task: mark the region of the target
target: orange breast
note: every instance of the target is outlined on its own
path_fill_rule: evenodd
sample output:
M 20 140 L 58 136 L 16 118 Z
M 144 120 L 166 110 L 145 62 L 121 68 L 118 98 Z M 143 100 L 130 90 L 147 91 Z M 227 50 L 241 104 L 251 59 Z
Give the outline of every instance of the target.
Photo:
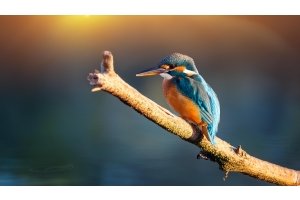
M 163 82 L 163 92 L 166 99 L 168 103 L 180 116 L 186 120 L 187 120 L 196 124 L 200 124 L 201 122 L 201 114 L 198 106 L 185 96 L 179 93 L 176 87 L 172 82 L 171 80 L 164 79 Z

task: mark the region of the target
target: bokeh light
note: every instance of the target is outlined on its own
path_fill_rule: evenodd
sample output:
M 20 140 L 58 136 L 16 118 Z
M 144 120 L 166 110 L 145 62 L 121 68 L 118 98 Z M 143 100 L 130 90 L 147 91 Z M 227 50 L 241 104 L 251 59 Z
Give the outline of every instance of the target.
M 219 170 L 216 163 L 196 159 L 198 148 L 171 135 L 156 125 L 141 116 L 112 96 L 105 93 L 91 93 L 86 75 L 100 65 L 102 51 L 107 50 L 113 51 L 117 71 L 121 77 L 141 92 L 163 106 L 169 108 L 163 98 L 160 77 L 146 78 L 135 77 L 135 73 L 159 63 L 162 57 L 174 52 L 179 52 L 193 57 L 201 74 L 214 89 L 219 97 L 221 105 L 221 121 L 218 136 L 234 145 L 240 145 L 251 154 L 265 160 L 299 170 L 300 140 L 300 91 L 298 87 L 300 83 L 299 55 L 300 51 L 300 17 L 296 16 L 0 16 L 0 87 L 1 91 L 0 106 L 0 185 L 270 185 L 241 174 L 229 174 L 229 178 L 223 181 L 223 172 Z

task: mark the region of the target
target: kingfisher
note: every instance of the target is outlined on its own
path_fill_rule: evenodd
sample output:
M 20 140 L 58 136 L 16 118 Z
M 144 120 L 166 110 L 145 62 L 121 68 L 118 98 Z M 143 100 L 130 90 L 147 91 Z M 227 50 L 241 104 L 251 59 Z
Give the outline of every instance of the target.
M 215 92 L 199 73 L 196 67 L 194 60 L 189 56 L 178 53 L 174 53 L 163 58 L 156 67 L 148 69 L 135 75 L 138 76 L 148 76 L 159 75 L 163 77 L 163 82 L 162 84 L 164 97 L 165 97 L 168 104 L 185 120 L 189 123 L 198 127 L 208 140 L 214 145 L 216 144 L 215 137 L 218 130 L 218 126 L 220 119 L 220 106 L 219 101 Z M 207 129 L 207 131 L 203 131 L 203 127 Z

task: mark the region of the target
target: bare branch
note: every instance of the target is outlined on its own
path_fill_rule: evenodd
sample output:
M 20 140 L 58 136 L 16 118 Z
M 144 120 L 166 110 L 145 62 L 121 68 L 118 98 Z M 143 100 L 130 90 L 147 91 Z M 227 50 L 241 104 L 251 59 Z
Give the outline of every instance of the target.
M 212 145 L 205 137 L 198 138 L 196 129 L 181 118 L 174 115 L 166 109 L 160 106 L 140 93 L 120 78 L 114 71 L 113 58 L 112 53 L 106 50 L 103 54 L 103 58 L 100 72 L 96 69 L 94 73 L 89 74 L 88 79 L 93 87 L 92 92 L 103 90 L 117 97 L 123 102 L 147 118 L 171 133 L 178 136 L 184 140 L 196 145 L 202 149 L 199 155 L 199 158 L 205 158 L 218 163 L 221 170 L 223 170 L 227 176 L 229 172 L 239 172 L 261 180 L 279 185 L 300 185 L 300 172 L 292 169 L 287 168 L 261 160 L 250 155 L 241 148 L 241 146 L 235 148 L 225 141 L 221 140 L 220 138 L 216 138 L 216 145 Z

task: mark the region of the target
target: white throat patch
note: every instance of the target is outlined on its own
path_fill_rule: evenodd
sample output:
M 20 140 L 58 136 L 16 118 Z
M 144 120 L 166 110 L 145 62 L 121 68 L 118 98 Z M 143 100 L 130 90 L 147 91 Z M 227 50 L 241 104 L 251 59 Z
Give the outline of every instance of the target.
M 172 76 L 170 74 L 166 73 L 162 73 L 159 75 L 165 79 L 170 80 L 168 79 L 172 79 Z
M 187 76 L 191 76 L 197 74 L 196 72 L 186 69 L 184 69 L 183 74 L 184 72 Z

